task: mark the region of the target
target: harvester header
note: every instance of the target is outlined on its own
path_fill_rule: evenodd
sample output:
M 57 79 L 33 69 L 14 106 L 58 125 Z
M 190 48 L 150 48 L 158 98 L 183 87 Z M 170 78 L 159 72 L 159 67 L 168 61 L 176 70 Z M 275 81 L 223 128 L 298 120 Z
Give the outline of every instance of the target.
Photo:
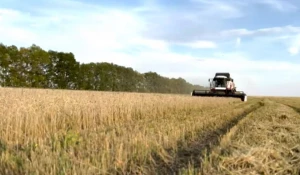
M 243 101 L 247 101 L 247 95 L 242 91 L 236 91 L 236 87 L 234 81 L 230 76 L 230 73 L 224 73 L 218 72 L 220 73 L 216 73 L 214 78 L 208 80 L 210 84 L 210 90 L 193 90 L 191 94 L 193 96 L 221 97 L 226 97 L 239 98 Z

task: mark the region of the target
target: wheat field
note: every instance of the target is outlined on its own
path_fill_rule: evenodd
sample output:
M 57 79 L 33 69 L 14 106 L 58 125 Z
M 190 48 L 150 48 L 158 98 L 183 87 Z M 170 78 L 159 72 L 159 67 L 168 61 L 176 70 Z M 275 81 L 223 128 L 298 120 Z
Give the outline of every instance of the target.
M 7 88 L 0 88 L 0 95 L 1 118 L 0 123 L 0 174 L 111 174 L 300 174 L 300 98 L 248 97 L 248 102 L 243 102 L 239 99 L 225 98 L 192 97 L 187 95 L 153 94 L 139 93 L 105 92 Z

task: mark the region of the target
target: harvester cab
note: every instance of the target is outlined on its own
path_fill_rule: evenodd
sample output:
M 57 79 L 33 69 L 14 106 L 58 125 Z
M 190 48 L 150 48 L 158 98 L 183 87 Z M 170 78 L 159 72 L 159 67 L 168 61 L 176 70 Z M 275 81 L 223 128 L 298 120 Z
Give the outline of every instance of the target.
M 234 85 L 234 80 L 231 78 L 229 73 L 216 73 L 215 77 L 211 79 L 209 79 L 210 85 L 210 89 L 213 91 L 225 91 L 227 93 L 234 93 L 236 90 L 235 83 Z
M 231 78 L 229 73 L 216 73 L 214 78 L 208 79 L 210 86 L 210 90 L 193 90 L 191 94 L 193 95 L 191 96 L 200 96 L 219 97 L 228 97 L 239 98 L 243 101 L 247 101 L 247 96 L 244 92 L 240 91 L 236 91 L 236 87 L 233 79 Z

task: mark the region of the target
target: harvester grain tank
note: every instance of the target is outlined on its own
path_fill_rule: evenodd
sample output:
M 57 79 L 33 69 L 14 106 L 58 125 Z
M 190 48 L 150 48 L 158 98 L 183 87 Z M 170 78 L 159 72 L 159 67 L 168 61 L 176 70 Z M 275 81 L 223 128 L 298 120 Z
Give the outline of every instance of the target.
M 210 84 L 210 89 L 208 90 L 193 90 L 191 94 L 193 96 L 213 97 L 226 97 L 239 98 L 243 101 L 247 101 L 247 94 L 242 91 L 237 91 L 236 88 L 234 81 L 230 76 L 230 73 L 216 73 L 214 78 L 208 80 Z

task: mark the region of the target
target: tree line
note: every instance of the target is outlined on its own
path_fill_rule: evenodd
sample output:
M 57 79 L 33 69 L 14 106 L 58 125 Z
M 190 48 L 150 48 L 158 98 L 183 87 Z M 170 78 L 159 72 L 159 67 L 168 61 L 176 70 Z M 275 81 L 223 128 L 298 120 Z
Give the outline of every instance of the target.
M 40 88 L 63 89 L 86 90 L 113 91 L 138 92 L 172 93 L 182 94 L 189 93 L 194 89 L 201 89 L 205 88 L 199 85 L 194 85 L 181 78 L 170 78 L 164 77 L 154 72 L 139 73 L 131 68 L 105 62 L 97 63 L 80 64 L 75 58 L 74 54 L 50 50 L 46 51 L 34 44 L 29 47 L 22 47 L 18 48 L 14 45 L 8 46 L 0 43 L 0 83 L 2 87 L 21 87 Z

